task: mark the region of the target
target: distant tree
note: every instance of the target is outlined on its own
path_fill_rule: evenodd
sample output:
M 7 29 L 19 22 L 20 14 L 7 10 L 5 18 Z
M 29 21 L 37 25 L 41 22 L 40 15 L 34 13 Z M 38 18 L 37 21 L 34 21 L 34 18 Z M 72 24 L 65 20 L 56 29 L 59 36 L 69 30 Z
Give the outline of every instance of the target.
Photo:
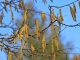
M 68 6 L 70 7 L 70 10 L 73 20 L 76 21 L 76 9 L 75 2 L 79 2 L 79 8 L 80 6 L 80 1 L 78 0 L 75 1 L 63 6 L 48 6 L 49 8 L 50 14 L 47 14 L 43 11 L 40 12 L 35 9 L 34 10 L 33 3 L 31 2 L 27 3 L 23 1 L 27 1 L 25 0 L 6 0 L 1 2 L 0 3 L 0 8 L 1 6 L 0 10 L 1 14 L 0 15 L 0 27 L 3 28 L 7 28 L 5 29 L 9 28 L 13 30 L 14 31 L 10 34 L 12 35 L 4 34 L 0 33 L 0 42 L 1 50 L 3 50 L 6 54 L 7 52 L 7 56 L 9 60 L 24 60 L 24 57 L 30 60 L 42 60 L 40 59 L 45 60 L 67 60 L 69 59 L 68 54 L 68 53 L 64 51 L 67 50 L 62 48 L 64 48 L 63 45 L 60 40 L 60 33 L 67 27 L 73 27 L 80 26 L 79 23 L 75 25 L 68 25 L 63 23 L 64 19 L 62 13 L 62 8 Z M 11 13 L 11 17 L 12 19 L 10 23 L 8 25 L 3 22 L 3 18 L 5 18 L 5 12 L 4 14 L 5 10 L 7 14 L 9 12 Z M 21 14 L 22 19 L 20 22 L 20 19 L 16 20 L 16 23 L 14 23 L 14 15 L 15 15 L 13 11 L 14 8 L 16 12 Z M 74 60 L 78 59 L 79 60 L 80 60 L 80 54 L 78 54 L 78 58 L 77 59 L 76 54 L 73 54 L 73 56 Z M 57 8 L 59 11 L 59 16 L 56 15 L 53 8 Z M 50 23 L 48 25 L 44 23 L 46 22 L 48 17 L 49 17 L 49 21 Z M 46 4 L 47 4 L 47 1 L 46 0 L 42 0 L 43 3 Z M 38 15 L 42 17 L 41 18 L 40 20 L 36 15 L 36 14 L 40 14 Z M 62 30 L 61 29 L 62 25 L 66 27 Z M 49 1 L 53 2 L 53 0 L 51 0 Z M 72 5 L 73 5 L 73 7 L 69 6 Z M 37 2 L 37 0 L 34 1 Z M 69 49 L 71 49 L 70 47 Z M 56 24 L 57 23 L 59 24 Z

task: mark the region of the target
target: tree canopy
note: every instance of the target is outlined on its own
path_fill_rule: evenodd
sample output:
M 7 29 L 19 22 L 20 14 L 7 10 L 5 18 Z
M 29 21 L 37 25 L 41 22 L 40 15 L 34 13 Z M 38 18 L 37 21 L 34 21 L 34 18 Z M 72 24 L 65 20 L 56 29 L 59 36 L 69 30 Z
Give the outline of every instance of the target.
M 10 60 L 24 60 L 24 58 L 27 58 L 29 60 L 42 60 L 40 59 L 47 60 L 69 60 L 68 51 L 64 51 L 68 49 L 64 49 L 64 47 L 60 39 L 60 34 L 63 30 L 68 27 L 73 27 L 80 26 L 80 23 L 78 23 L 74 25 L 68 25 L 63 23 L 64 19 L 65 20 L 62 13 L 62 8 L 63 8 L 67 6 L 69 7 L 70 11 L 72 17 L 74 22 L 77 22 L 76 17 L 76 10 L 77 12 L 75 2 L 78 2 L 79 8 L 80 6 L 80 1 L 78 0 L 76 0 L 68 4 L 61 6 L 53 6 L 49 5 L 48 7 L 49 11 L 49 14 L 45 13 L 45 11 L 39 11 L 36 9 L 34 9 L 34 4 L 32 3 L 36 2 L 36 4 L 38 0 L 32 0 L 32 2 L 27 3 L 29 0 L 27 2 L 24 0 L 7 0 L 3 1 L 0 1 L 0 29 L 4 28 L 6 29 L 10 28 L 12 31 L 13 32 L 9 35 L 8 33 L 2 34 L 4 33 L 0 33 L 0 46 L 1 50 L 3 50 L 7 55 L 7 59 Z M 11 15 L 10 13 L 11 18 L 11 22 L 10 20 L 9 24 L 5 24 L 3 20 L 5 17 L 6 16 L 5 13 L 9 13 L 10 11 Z M 15 14 L 14 13 L 16 12 L 21 15 L 21 21 L 20 19 L 16 20 L 16 23 L 14 18 Z M 77 58 L 76 54 L 73 54 L 73 59 L 76 60 L 80 60 L 80 55 L 79 53 Z M 55 8 L 59 10 L 59 13 L 57 14 L 55 14 L 54 9 L 55 11 L 54 7 Z M 44 5 L 48 3 L 47 0 L 42 0 L 42 3 L 44 3 Z M 42 18 L 39 19 L 36 15 L 36 14 L 40 14 L 38 15 Z M 48 25 L 46 24 L 47 20 L 48 19 L 50 23 Z M 62 27 L 65 26 L 65 28 L 63 29 L 61 31 L 61 27 Z M 55 1 L 51 0 L 49 1 L 53 2 Z M 67 48 L 70 49 L 74 49 L 72 48 Z M 7 20 L 6 20 L 4 21 L 9 21 Z M 48 17 L 50 18 L 47 18 Z

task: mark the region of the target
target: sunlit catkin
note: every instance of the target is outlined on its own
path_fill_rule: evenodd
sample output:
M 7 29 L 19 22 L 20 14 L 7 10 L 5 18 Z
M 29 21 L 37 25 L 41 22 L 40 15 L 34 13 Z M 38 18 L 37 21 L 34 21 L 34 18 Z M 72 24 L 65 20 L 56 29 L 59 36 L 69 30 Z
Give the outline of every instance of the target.
M 56 60 L 56 55 L 54 53 L 54 60 Z
M 26 16 L 27 12 L 28 11 L 24 11 L 24 13 L 22 15 L 23 19 L 23 23 L 26 23 L 27 19 L 27 14 Z
M 39 39 L 40 37 L 39 27 L 36 27 L 35 30 L 36 37 Z
M 35 24 L 38 29 L 39 26 L 39 21 L 36 17 L 35 22 Z
M 12 14 L 12 6 L 10 4 L 10 11 Z
M 51 29 L 53 32 L 54 24 L 55 18 L 51 12 L 51 19 L 52 23 L 51 25 Z
M 14 41 L 13 41 L 16 45 L 17 41 L 16 36 L 15 38 L 14 36 Z
M 51 14 L 51 20 L 52 18 L 56 19 L 56 16 L 54 12 L 54 9 L 52 9 Z
M 18 36 L 19 39 L 21 40 L 23 37 L 22 33 L 19 33 Z
M 39 21 L 36 17 L 35 22 L 36 25 L 35 32 L 38 39 L 40 37 L 39 26 Z
M 29 25 L 28 27 L 25 23 L 24 27 L 25 31 L 24 32 L 26 38 L 28 39 L 29 35 L 28 37 L 29 27 Z
M 77 58 L 76 54 L 73 54 L 73 60 L 77 60 Z
M 53 43 L 53 39 L 51 39 L 51 43 L 52 53 L 54 53 L 54 48 Z
M 80 54 L 78 54 L 78 58 L 76 59 L 80 60 Z
M 32 44 L 31 47 L 32 52 L 36 51 L 35 50 Z
M 12 53 L 9 49 L 8 54 L 8 58 L 9 60 L 13 60 Z
M 44 51 L 46 47 L 46 39 L 43 35 L 42 42 L 42 50 L 44 53 Z
M 12 20 L 13 21 L 14 20 L 14 16 L 13 12 L 11 12 Z
M 35 49 L 33 45 L 31 43 L 31 45 L 32 57 L 34 57 L 34 53 Z
M 62 15 L 62 11 L 63 10 L 59 9 L 60 14 L 59 18 L 59 22 L 62 23 L 63 19 L 64 20 Z
M 74 3 L 73 4 L 74 13 L 76 13 L 76 7 Z
M 70 10 L 73 20 L 76 21 L 76 14 L 73 8 L 70 6 Z
M 22 3 L 21 1 L 22 4 L 22 8 L 24 5 L 24 0 L 22 0 Z
M 41 15 L 42 20 L 45 20 L 46 19 L 46 15 L 42 10 Z
M 57 48 L 57 50 L 59 50 L 58 41 L 59 40 L 55 40 L 55 45 Z
M 16 60 L 19 60 L 19 56 L 16 56 Z

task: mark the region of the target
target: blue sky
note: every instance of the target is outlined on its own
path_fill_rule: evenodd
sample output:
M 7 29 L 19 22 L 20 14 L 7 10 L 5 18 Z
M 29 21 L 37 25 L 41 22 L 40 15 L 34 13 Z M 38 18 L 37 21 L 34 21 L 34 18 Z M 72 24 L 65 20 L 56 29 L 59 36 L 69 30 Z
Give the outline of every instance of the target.
M 79 30 L 80 32 L 80 27 L 75 27 L 77 28 L 73 27 L 67 27 L 61 34 L 61 36 L 63 44 L 66 44 L 69 40 L 74 46 L 75 47 L 80 47 L 80 38 L 79 35 L 80 37 L 80 33 Z M 61 6 L 72 2 L 76 0 L 53 0 L 53 3 L 52 3 L 48 0 L 46 5 L 45 6 L 42 2 L 42 0 L 38 0 L 36 4 L 35 2 L 35 7 L 40 11 L 44 11 L 45 13 L 49 13 L 48 6 L 50 5 L 57 6 Z M 64 18 L 64 22 L 62 22 L 68 25 L 74 25 L 80 22 L 80 16 L 79 18 L 80 14 L 80 10 L 78 4 L 78 2 L 75 3 L 77 10 L 77 22 L 74 22 L 70 13 L 70 11 L 68 6 L 63 8 L 62 7 L 62 11 Z M 3 22 L 5 22 L 7 25 L 11 19 L 10 13 L 5 13 L 5 19 L 4 17 Z M 4 53 L 2 52 L 0 52 L 0 60 L 6 60 L 5 58 L 6 58 Z M 4 31 L 4 34 L 6 32 L 7 33 L 11 33 L 12 30 L 11 29 L 6 31 L 7 30 L 1 30 L 1 27 L 0 29 L 0 33 Z M 15 18 L 15 19 L 20 18 L 20 15 L 18 13 L 14 12 Z M 80 50 L 79 49 L 75 49 L 74 53 L 75 52 L 80 52 Z M 58 10 L 56 9 L 54 9 L 56 14 L 57 12 L 58 14 Z M 64 27 L 63 25 L 62 30 Z M 72 6 L 72 5 L 71 4 L 71 6 Z M 13 11 L 14 11 L 14 10 L 13 9 Z M 1 59 L 1 58 L 2 58 L 3 59 Z

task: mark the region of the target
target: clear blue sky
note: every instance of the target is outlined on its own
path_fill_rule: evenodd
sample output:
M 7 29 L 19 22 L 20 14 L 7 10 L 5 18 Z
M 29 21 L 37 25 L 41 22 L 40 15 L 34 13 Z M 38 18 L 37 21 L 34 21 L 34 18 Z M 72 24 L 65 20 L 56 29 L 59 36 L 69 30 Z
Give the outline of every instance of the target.
M 78 39 L 80 39 L 79 35 L 80 37 L 80 33 L 79 30 L 80 32 L 80 27 L 75 27 L 77 28 L 71 27 L 72 28 L 68 27 L 61 33 L 61 37 L 63 40 L 62 39 L 63 44 L 66 44 L 69 40 L 71 43 L 72 44 L 76 47 L 80 47 L 80 40 Z M 35 7 L 38 8 L 39 11 L 43 11 L 47 13 L 49 13 L 48 6 L 48 5 L 61 6 L 72 2 L 76 0 L 52 0 L 55 2 L 52 3 L 48 0 L 46 5 L 45 6 L 42 2 L 42 0 L 38 0 L 36 4 L 35 2 Z M 80 10 L 78 4 L 78 2 L 74 3 L 76 4 L 77 10 L 77 22 L 74 22 L 70 13 L 69 7 L 66 7 L 62 8 L 62 10 L 63 12 L 62 11 L 64 18 L 64 23 L 68 25 L 72 25 L 76 24 L 80 22 L 80 17 L 79 19 L 80 14 Z M 3 20 L 7 25 L 8 23 L 11 19 L 10 17 L 10 13 L 5 13 L 5 18 Z M 5 58 L 6 58 L 3 52 L 0 52 L 0 60 L 6 60 Z M 15 12 L 14 11 L 15 19 L 17 18 L 20 18 L 20 15 Z M 4 30 L 4 34 L 6 32 L 7 33 L 11 33 L 11 30 L 6 30 L 8 31 Z M 79 52 L 80 50 L 79 49 L 75 49 L 74 53 L 75 52 Z M 55 9 L 55 13 L 59 12 L 57 11 L 59 10 Z M 0 33 L 3 32 L 0 28 Z M 65 15 L 66 15 L 66 16 L 65 17 Z M 63 27 L 64 27 L 64 26 L 63 25 Z M 3 59 L 1 59 L 1 58 L 2 58 Z

